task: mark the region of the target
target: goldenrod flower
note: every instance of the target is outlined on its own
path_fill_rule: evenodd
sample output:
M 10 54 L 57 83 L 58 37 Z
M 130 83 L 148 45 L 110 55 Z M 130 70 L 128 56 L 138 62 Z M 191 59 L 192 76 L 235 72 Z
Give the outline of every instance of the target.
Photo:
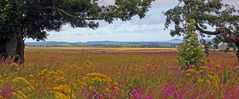
M 18 92 L 13 92 L 14 96 L 18 99 L 28 99 L 26 95 L 20 91 L 16 91 Z
M 186 76 L 191 76 L 191 73 L 186 73 Z
M 19 88 L 19 87 L 23 87 L 20 89 L 29 89 L 29 91 L 32 90 L 34 90 L 34 88 L 28 80 L 27 80 L 23 77 L 16 77 L 12 80 L 13 84 L 14 85 Z
M 103 73 L 88 73 L 90 74 L 86 74 L 83 78 L 83 79 L 82 83 L 83 81 L 86 85 L 87 84 L 88 89 L 92 91 L 93 90 L 94 90 L 98 91 L 102 93 L 108 94 L 110 93 L 110 89 L 113 88 L 116 90 L 120 89 L 118 88 L 118 84 L 117 82 L 113 82 L 110 77 L 107 76 L 102 74 Z
M 60 92 L 56 91 L 54 91 L 54 99 L 70 99 L 71 97 Z
M 196 69 L 189 69 L 187 70 L 186 71 L 186 72 L 191 73 L 195 73 L 196 71 Z
M 65 84 L 63 85 L 59 85 L 61 86 L 55 87 L 53 89 L 54 91 L 58 91 L 66 94 L 70 94 L 71 93 L 71 89 L 70 86 L 69 86 Z
M 206 66 L 201 66 L 200 69 L 204 71 L 209 69 L 208 68 L 207 66 Z

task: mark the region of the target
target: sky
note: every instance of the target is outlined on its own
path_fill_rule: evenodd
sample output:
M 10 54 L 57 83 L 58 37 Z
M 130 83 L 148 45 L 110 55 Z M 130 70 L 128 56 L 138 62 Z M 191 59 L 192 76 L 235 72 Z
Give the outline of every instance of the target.
M 69 25 L 67 25 L 63 26 L 60 32 L 52 31 L 46 32 L 49 34 L 47 40 L 45 41 L 56 41 L 77 42 L 98 41 L 152 41 L 165 41 L 177 38 L 183 38 L 181 37 L 173 37 L 169 35 L 170 29 L 164 30 L 164 25 L 166 18 L 163 14 L 163 12 L 167 11 L 168 9 L 172 8 L 177 5 L 178 1 L 179 0 L 155 0 L 152 5 L 152 6 L 146 14 L 145 18 L 141 19 L 140 18 L 136 16 L 132 18 L 132 20 L 124 22 L 120 21 L 114 21 L 113 24 L 109 24 L 105 22 L 100 22 L 100 26 L 96 29 L 95 30 L 88 28 L 73 28 Z M 239 5 L 239 0 L 225 0 L 227 3 Z M 103 3 L 108 4 L 112 4 L 114 0 L 103 0 Z M 25 41 L 30 42 L 34 41 L 35 40 L 28 39 Z

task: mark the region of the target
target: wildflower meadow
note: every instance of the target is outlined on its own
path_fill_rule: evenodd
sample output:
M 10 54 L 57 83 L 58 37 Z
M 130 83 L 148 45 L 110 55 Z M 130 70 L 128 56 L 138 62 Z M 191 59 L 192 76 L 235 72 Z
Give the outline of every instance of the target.
M 233 53 L 211 52 L 207 58 L 207 64 L 199 68 L 190 67 L 186 70 L 182 70 L 177 61 L 178 52 L 174 49 L 133 49 L 125 49 L 121 48 L 115 49 L 99 49 L 101 50 L 105 50 L 105 53 L 94 49 L 89 49 L 84 53 L 85 49 L 77 48 L 65 48 L 60 49 L 48 48 L 26 48 L 26 62 L 24 66 L 21 66 L 11 61 L 10 59 L 6 61 L 1 61 L 0 80 L 1 98 L 6 99 L 26 99 L 30 98 L 39 99 L 90 99 L 169 99 L 191 99 L 195 98 L 222 99 L 234 99 L 238 97 L 239 87 L 239 69 L 236 63 L 236 58 Z
M 0 0 L 0 99 L 239 99 L 239 0 Z

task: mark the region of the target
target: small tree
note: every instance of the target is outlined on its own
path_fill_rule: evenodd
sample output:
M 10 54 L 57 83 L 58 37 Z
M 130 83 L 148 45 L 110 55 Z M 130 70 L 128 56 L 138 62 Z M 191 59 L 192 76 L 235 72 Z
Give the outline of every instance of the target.
M 196 67 L 194 68 L 199 68 L 201 66 L 205 65 L 205 57 L 201 47 L 198 41 L 198 36 L 195 32 L 195 27 L 196 21 L 194 20 L 190 20 L 189 24 L 188 22 L 188 27 L 186 35 L 184 38 L 184 44 L 181 45 L 178 50 L 179 50 L 178 60 L 180 65 L 182 68 L 183 69 L 187 69 L 191 66 Z

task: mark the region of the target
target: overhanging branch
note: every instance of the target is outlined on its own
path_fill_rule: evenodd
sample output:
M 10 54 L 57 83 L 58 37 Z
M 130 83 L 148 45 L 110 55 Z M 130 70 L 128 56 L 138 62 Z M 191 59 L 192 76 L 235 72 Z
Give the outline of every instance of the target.
M 203 29 L 197 24 L 196 25 L 196 29 L 202 33 L 204 34 L 211 35 L 218 35 L 219 34 L 223 36 L 225 40 L 225 41 L 237 43 L 239 44 L 239 36 L 234 34 L 228 29 L 225 27 L 221 27 L 217 29 L 217 30 L 213 32 L 214 31 L 207 31 Z
M 75 19 L 86 20 L 101 20 L 105 18 L 99 17 L 95 17 L 89 18 L 91 17 L 85 18 L 80 18 L 79 16 L 73 15 L 62 9 L 58 8 L 57 9 L 58 11 L 63 14 L 67 16 Z
M 197 24 L 196 25 L 196 29 L 204 34 L 211 35 L 216 35 L 220 33 L 217 31 L 207 31 L 203 29 Z

